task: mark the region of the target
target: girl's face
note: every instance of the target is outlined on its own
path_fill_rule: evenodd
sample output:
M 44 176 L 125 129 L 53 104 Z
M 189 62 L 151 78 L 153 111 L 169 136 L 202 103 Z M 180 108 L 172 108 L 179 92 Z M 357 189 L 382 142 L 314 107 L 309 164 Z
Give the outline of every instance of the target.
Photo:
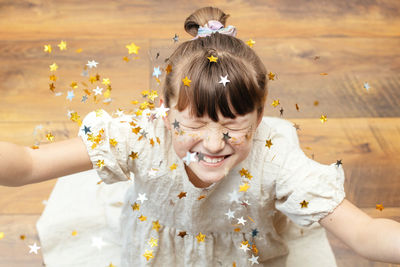
M 227 175 L 229 171 L 245 159 L 248 155 L 251 149 L 253 135 L 263 116 L 258 116 L 256 110 L 243 116 L 238 116 L 234 119 L 226 118 L 219 114 L 219 122 L 214 122 L 207 116 L 200 118 L 191 115 L 188 108 L 180 112 L 174 108 L 170 108 L 168 115 L 164 120 L 171 133 L 173 146 L 178 157 L 183 158 L 187 156 L 188 152 L 192 153 L 192 160 L 189 165 L 185 165 L 188 176 L 191 182 L 197 187 L 207 187 L 223 178 Z

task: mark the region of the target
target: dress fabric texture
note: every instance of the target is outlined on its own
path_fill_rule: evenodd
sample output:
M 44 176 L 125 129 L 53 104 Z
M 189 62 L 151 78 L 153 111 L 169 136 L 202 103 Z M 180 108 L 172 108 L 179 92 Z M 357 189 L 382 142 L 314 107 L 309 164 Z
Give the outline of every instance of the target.
M 254 135 L 252 149 L 248 157 L 229 172 L 226 177 L 206 188 L 197 188 L 188 179 L 182 159 L 178 158 L 172 146 L 170 133 L 166 128 L 162 119 L 137 118 L 129 116 L 113 118 L 102 109 L 87 115 L 78 134 L 86 145 L 94 170 L 63 177 L 58 180 L 45 209 L 37 224 L 37 228 L 41 242 L 43 257 L 46 266 L 107 266 L 111 263 L 115 266 L 232 266 L 313 266 L 337 266 L 325 232 L 317 222 L 333 211 L 344 199 L 344 173 L 341 166 L 320 164 L 308 158 L 300 148 L 296 131 L 290 122 L 279 118 L 264 117 Z M 100 248 L 93 245 L 94 237 L 102 237 L 106 244 Z M 246 192 L 238 189 L 246 182 L 249 186 Z M 244 169 L 252 177 L 246 178 L 243 174 Z M 266 147 L 266 140 L 271 140 L 272 146 Z M 73 237 L 71 231 L 77 231 Z

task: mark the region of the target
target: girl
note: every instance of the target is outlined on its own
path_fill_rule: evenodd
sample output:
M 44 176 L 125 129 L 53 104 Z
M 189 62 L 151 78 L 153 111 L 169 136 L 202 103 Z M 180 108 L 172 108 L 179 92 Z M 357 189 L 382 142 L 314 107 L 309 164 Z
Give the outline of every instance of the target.
M 392 220 L 371 218 L 345 199 L 343 170 L 340 164 L 322 165 L 306 157 L 299 147 L 296 131 L 288 121 L 276 118 L 263 118 L 264 105 L 267 95 L 267 72 L 262 62 L 249 46 L 235 37 L 236 29 L 232 26 L 225 27 L 227 15 L 217 8 L 207 7 L 197 10 L 185 20 L 185 30 L 195 38 L 179 45 L 168 60 L 160 107 L 143 111 L 141 115 L 112 118 L 103 110 L 92 111 L 84 118 L 78 138 L 43 146 L 38 151 L 2 142 L 0 149 L 1 185 L 16 186 L 34 183 L 94 168 L 104 183 L 109 184 L 125 181 L 113 190 L 107 190 L 105 184 L 85 186 L 91 174 L 87 172 L 58 183 L 38 224 L 45 262 L 50 266 L 209 266 L 337 266 L 321 225 L 339 238 L 357 253 L 372 260 L 400 263 L 400 224 Z M 89 242 L 95 234 L 104 236 L 109 244 L 96 254 Z M 119 213 L 109 207 L 118 203 L 122 204 L 119 229 L 114 222 Z M 93 244 L 99 248 L 104 245 L 93 237 Z M 65 233 L 73 230 L 74 236 L 64 237 Z M 82 220 L 86 211 L 89 215 Z M 79 194 L 79 188 L 86 191 Z

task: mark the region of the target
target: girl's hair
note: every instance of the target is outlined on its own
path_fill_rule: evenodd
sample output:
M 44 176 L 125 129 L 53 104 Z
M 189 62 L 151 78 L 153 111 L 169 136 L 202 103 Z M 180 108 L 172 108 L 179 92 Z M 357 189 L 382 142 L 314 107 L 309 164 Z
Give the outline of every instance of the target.
M 207 114 L 213 121 L 218 122 L 218 110 L 225 117 L 234 118 L 238 115 L 244 115 L 255 110 L 261 115 L 267 94 L 267 72 L 261 60 L 251 48 L 241 40 L 235 37 L 216 32 L 206 37 L 201 37 L 181 43 L 166 61 L 172 67 L 172 71 L 166 74 L 163 91 L 166 106 L 170 108 L 171 100 L 177 96 L 177 102 L 176 107 L 180 112 L 190 105 L 190 114 L 200 117 Z M 203 26 L 210 20 L 217 20 L 225 26 L 226 20 L 229 16 L 216 7 L 205 7 L 197 10 L 186 19 L 184 28 L 191 35 L 196 37 L 199 26 Z M 229 81 L 225 86 L 219 82 L 222 76 L 227 76 Z M 191 80 L 190 87 L 184 85 L 182 81 L 186 76 Z M 211 61 L 207 58 L 211 56 L 218 57 L 217 63 Z

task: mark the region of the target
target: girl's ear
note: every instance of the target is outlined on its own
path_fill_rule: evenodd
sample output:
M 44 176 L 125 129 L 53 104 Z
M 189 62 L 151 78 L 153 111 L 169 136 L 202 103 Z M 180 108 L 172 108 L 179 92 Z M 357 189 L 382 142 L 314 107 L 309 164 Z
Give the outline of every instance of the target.
M 169 118 L 169 113 L 170 109 L 167 113 L 167 116 L 164 116 L 163 119 L 164 123 L 168 130 L 171 130 L 171 124 Z M 159 102 L 159 106 L 162 106 L 160 105 L 164 104 L 164 102 L 163 98 L 160 97 Z

